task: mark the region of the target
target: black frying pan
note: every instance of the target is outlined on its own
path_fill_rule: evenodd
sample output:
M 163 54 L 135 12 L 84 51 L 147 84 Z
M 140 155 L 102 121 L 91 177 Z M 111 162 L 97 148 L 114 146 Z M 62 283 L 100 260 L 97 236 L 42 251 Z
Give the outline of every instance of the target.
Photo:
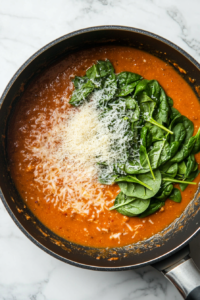
M 141 267 L 150 264 L 164 272 L 167 277 L 178 287 L 184 298 L 191 299 L 200 299 L 200 274 L 194 265 L 189 255 L 188 243 L 200 230 L 199 220 L 200 218 L 200 201 L 197 193 L 185 212 L 180 218 L 161 233 L 148 240 L 129 246 L 113 249 L 98 249 L 77 245 L 62 239 L 53 233 L 38 221 L 27 208 L 20 197 L 11 179 L 7 163 L 6 150 L 6 135 L 9 118 L 12 113 L 12 108 L 21 96 L 29 83 L 41 72 L 62 57 L 75 50 L 96 45 L 105 44 L 112 44 L 127 45 L 144 50 L 170 63 L 191 86 L 198 97 L 198 86 L 200 86 L 200 66 L 193 58 L 180 48 L 168 41 L 154 34 L 137 29 L 118 26 L 104 26 L 85 29 L 68 34 L 52 42 L 41 49 L 25 62 L 13 77 L 6 88 L 1 99 L 0 120 L 0 186 L 2 193 L 2 200 L 8 212 L 14 221 L 27 237 L 43 250 L 55 257 L 67 263 L 84 268 L 95 270 L 106 270 L 111 271 L 124 270 Z M 195 80 L 195 84 L 191 84 L 191 78 Z

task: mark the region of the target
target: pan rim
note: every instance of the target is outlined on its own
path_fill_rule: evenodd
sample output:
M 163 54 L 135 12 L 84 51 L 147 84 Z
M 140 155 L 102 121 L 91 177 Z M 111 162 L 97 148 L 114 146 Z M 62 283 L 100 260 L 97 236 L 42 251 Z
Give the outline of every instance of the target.
M 41 48 L 28 58 L 16 72 L 10 80 L 2 94 L 1 99 L 0 109 L 11 87 L 20 74 L 24 71 L 33 60 L 39 56 L 44 52 L 49 49 L 53 46 L 63 41 L 72 37 L 80 35 L 84 33 L 92 32 L 96 31 L 105 30 L 128 31 L 138 33 L 158 40 L 166 44 L 177 51 L 183 55 L 196 67 L 200 70 L 200 64 L 189 54 L 184 50 L 175 44 L 164 38 L 158 35 L 151 32 L 136 28 L 132 27 L 113 25 L 104 25 L 102 26 L 89 27 L 74 31 L 60 37 L 47 44 Z M 66 263 L 83 268 L 92 270 L 105 271 L 121 271 L 125 270 L 134 269 L 152 264 L 160 261 L 168 257 L 174 253 L 181 249 L 188 244 L 190 240 L 198 234 L 199 228 L 191 235 L 181 244 L 164 254 L 151 260 L 141 263 L 132 265 L 117 267 L 109 267 L 88 265 L 84 264 L 71 260 L 59 255 L 45 247 L 45 246 L 36 240 L 23 226 L 19 221 L 13 212 L 9 205 L 4 196 L 3 195 L 2 201 L 7 211 L 15 223 L 22 232 L 37 246 L 52 256 Z

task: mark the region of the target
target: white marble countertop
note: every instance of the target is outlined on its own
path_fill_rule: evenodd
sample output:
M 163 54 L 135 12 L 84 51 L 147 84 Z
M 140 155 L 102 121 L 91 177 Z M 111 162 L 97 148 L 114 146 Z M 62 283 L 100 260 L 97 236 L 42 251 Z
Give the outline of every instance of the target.
M 14 73 L 27 58 L 40 48 L 54 39 L 72 31 L 86 27 L 101 25 L 122 25 L 135 27 L 150 31 L 169 39 L 184 49 L 200 62 L 200 20 L 199 16 L 200 6 L 199 0 L 161 0 L 55 0 L 0 0 L 0 93 L 2 93 L 6 85 Z M 149 299 L 147 300 L 182 299 L 173 286 L 157 271 L 150 267 L 146 267 L 135 271 L 115 272 L 95 272 L 74 267 L 57 260 L 45 253 L 28 240 L 16 226 L 0 201 L 0 300 L 62 300 L 66 299 L 75 300 L 93 299 L 110 300 Z M 198 250 L 200 246 L 200 236 L 191 243 L 192 256 L 200 266 L 200 256 L 198 259 Z

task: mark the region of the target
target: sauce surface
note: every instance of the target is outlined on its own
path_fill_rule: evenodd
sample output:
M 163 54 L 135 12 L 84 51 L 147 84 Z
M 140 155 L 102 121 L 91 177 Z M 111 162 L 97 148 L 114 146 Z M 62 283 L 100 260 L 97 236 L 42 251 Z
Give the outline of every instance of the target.
M 116 73 L 128 71 L 140 74 L 146 79 L 156 79 L 164 89 L 167 95 L 173 99 L 174 105 L 181 113 L 194 122 L 194 135 L 200 126 L 200 106 L 197 98 L 191 88 L 177 72 L 167 63 L 145 52 L 133 48 L 116 46 L 106 46 L 84 50 L 70 55 L 47 70 L 31 83 L 17 104 L 9 124 L 8 133 L 8 156 L 11 175 L 18 190 L 23 200 L 38 219 L 47 227 L 61 237 L 79 244 L 97 247 L 113 247 L 126 245 L 146 239 L 161 231 L 178 217 L 179 217 L 193 197 L 198 185 L 189 185 L 182 194 L 182 202 L 178 203 L 168 200 L 160 211 L 148 217 L 141 219 L 137 217 L 130 218 L 122 215 L 115 211 L 109 211 L 105 209 L 98 214 L 92 207 L 87 214 L 81 214 L 69 208 L 64 209 L 55 202 L 54 192 L 48 193 L 48 202 L 46 196 L 47 192 L 37 180 L 36 171 L 39 161 L 36 157 L 31 154 L 31 150 L 27 146 L 27 140 L 33 145 L 36 139 L 34 132 L 40 131 L 48 133 L 52 126 L 48 121 L 52 119 L 52 111 L 56 110 L 67 114 L 72 109 L 68 103 L 74 88 L 71 80 L 76 76 L 84 76 L 87 69 L 99 60 L 109 59 L 113 65 Z M 117 184 L 110 186 L 100 186 L 107 207 L 111 207 L 116 196 L 120 190 Z M 69 201 L 70 195 L 66 194 L 62 201 Z M 38 118 L 45 115 L 45 119 L 38 124 Z M 200 164 L 200 153 L 195 157 Z M 199 182 L 200 174 L 194 181 Z

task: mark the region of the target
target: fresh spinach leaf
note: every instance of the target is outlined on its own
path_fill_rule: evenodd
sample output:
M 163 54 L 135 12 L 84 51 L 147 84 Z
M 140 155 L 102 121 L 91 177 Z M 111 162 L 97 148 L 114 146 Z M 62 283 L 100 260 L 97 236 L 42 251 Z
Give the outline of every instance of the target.
M 135 110 L 136 106 L 136 102 L 137 103 L 132 97 L 128 96 L 127 98 L 123 98 L 125 99 L 126 107 L 128 109 Z
M 173 107 L 173 102 L 172 98 L 168 97 L 167 96 L 168 105 L 171 107 Z
M 146 161 L 152 175 L 153 179 L 155 179 L 155 176 L 152 169 L 149 158 L 147 153 L 146 146 L 145 148 L 142 144 L 140 147 L 140 161 L 141 165 L 145 165 L 145 163 Z
M 146 122 L 145 125 L 145 127 L 149 127 L 148 128 L 151 133 L 152 138 L 152 142 L 161 141 L 165 138 L 165 131 L 162 129 L 156 126 L 151 124 L 151 123 Z
M 103 106 L 107 105 L 107 103 L 111 100 L 112 100 L 116 93 L 117 89 L 117 83 L 115 74 L 114 73 L 110 75 L 105 79 L 105 80 L 103 84 L 102 92 L 101 94 L 101 98 L 99 102 L 99 106 Z
M 180 112 L 176 109 L 173 107 L 171 107 L 170 119 L 173 120 L 178 117 L 181 116 Z
M 171 158 L 177 153 L 180 143 L 176 141 L 175 141 L 170 144 L 166 141 L 165 140 L 164 145 L 162 151 L 160 155 L 160 158 L 158 162 L 158 166 L 162 165 L 163 164 Z
M 128 98 L 125 98 L 126 108 L 129 110 L 131 110 L 131 113 L 129 118 L 132 123 L 138 121 L 140 117 L 140 109 L 136 100 L 130 97 L 126 97 Z M 132 130 L 135 130 L 135 127 L 133 127 L 134 129 Z
M 195 136 L 195 142 L 193 148 L 191 152 L 193 154 L 197 154 L 200 150 L 200 128 Z
M 183 177 L 184 174 L 185 176 L 186 172 L 186 165 L 184 161 L 183 161 L 179 163 L 178 166 L 178 174 L 179 174 Z
M 185 140 L 186 134 L 186 130 L 183 123 L 180 123 L 176 124 L 172 130 L 174 134 L 170 136 L 170 142 L 172 142 L 176 141 L 180 143 L 181 143 Z
M 116 182 L 127 182 L 136 183 L 141 185 L 150 190 L 152 190 L 151 186 L 148 185 L 138 179 L 134 176 L 126 175 L 128 176 L 121 176 L 116 178 L 115 181 Z
M 166 164 L 165 163 L 164 168 L 160 167 L 162 168 L 159 168 L 161 172 L 161 175 L 162 173 L 165 177 L 169 176 L 174 178 L 174 176 L 175 178 L 178 172 L 178 165 L 177 163 L 173 164 L 169 163 L 168 165 Z
M 154 143 L 152 147 L 152 148 L 149 153 L 148 152 L 150 162 L 152 169 L 156 169 L 159 165 L 158 165 L 161 155 L 163 148 L 165 144 L 165 140 L 161 141 L 159 141 Z
M 160 166 L 159 167 L 160 172 L 162 173 L 166 173 L 171 166 L 172 166 L 172 163 L 170 161 L 166 161 L 168 162 L 164 162 L 166 163 Z
M 117 196 L 115 200 L 114 206 L 118 206 L 120 204 L 125 204 L 122 206 L 117 208 L 117 211 L 123 215 L 131 217 L 136 216 L 140 214 L 147 209 L 150 203 L 150 199 L 146 200 L 139 199 L 135 199 L 135 200 L 128 204 L 126 204 L 129 200 L 130 202 L 130 197 L 126 197 L 121 191 Z
M 142 218 L 146 217 L 158 211 L 161 207 L 165 205 L 165 202 L 158 199 L 155 199 L 153 198 L 150 203 L 150 204 L 146 210 L 141 214 L 140 213 L 139 217 Z
M 114 210 L 125 205 L 129 204 L 137 199 L 137 198 L 130 197 L 126 197 L 122 192 L 122 194 L 121 196 L 121 192 L 120 192 L 117 197 L 121 198 L 122 200 L 124 196 L 125 197 L 125 201 L 119 201 L 119 204 L 113 204 L 115 205 L 108 209 L 111 210 L 109 211 Z
M 180 203 L 182 199 L 181 192 L 176 188 L 175 187 L 169 197 L 169 199 L 174 201 L 175 202 Z
M 200 171 L 198 169 L 194 171 L 188 176 L 187 181 L 192 182 L 198 175 Z M 189 184 L 181 183 L 179 185 L 181 189 L 181 191 L 184 191 L 188 185 Z
M 101 61 L 101 60 L 97 62 L 97 69 L 100 76 L 101 77 L 105 77 L 109 75 L 114 74 L 114 70 L 113 66 L 109 60 Z
M 155 170 L 154 175 L 155 175 L 155 179 L 153 179 L 151 173 L 143 174 L 138 175 L 138 179 L 144 183 L 152 188 L 152 190 L 150 190 L 141 185 L 134 183 L 120 182 L 118 183 L 121 190 L 125 195 L 142 199 L 148 199 L 152 197 L 157 193 L 160 188 L 161 182 L 161 174 L 159 170 Z
M 86 72 L 86 76 L 91 80 L 93 80 L 99 77 L 100 77 L 100 76 L 97 65 L 94 64 L 93 66 L 89 68 Z
M 169 176 L 174 178 L 174 176 L 175 178 L 178 172 L 178 164 L 176 163 L 172 165 L 171 165 L 167 171 L 166 174 L 169 175 Z
M 165 201 L 169 196 L 172 192 L 173 188 L 173 184 L 169 184 L 163 183 L 165 184 L 161 185 L 161 188 L 158 194 L 154 196 L 156 197 L 154 198 L 161 200 L 161 201 Z
M 117 75 L 117 79 L 119 88 L 118 91 L 117 96 L 125 96 L 130 94 L 131 93 L 142 78 L 140 75 L 130 72 L 121 72 L 121 73 Z
M 137 85 L 134 93 L 134 97 L 138 96 L 139 94 L 144 93 L 149 97 L 154 100 L 154 102 L 158 103 L 159 101 L 160 91 L 160 87 L 159 83 L 155 80 L 150 80 L 142 79 Z
M 185 116 L 181 116 L 179 120 L 182 121 L 186 131 L 185 143 L 192 137 L 194 131 L 194 127 L 193 122 L 186 117 Z
M 198 165 L 193 154 L 191 154 L 188 158 L 186 164 L 186 170 L 185 174 L 184 179 L 188 178 L 191 173 L 197 169 Z
M 145 147 L 147 149 L 151 146 L 152 142 L 152 136 L 151 132 L 148 127 L 144 126 L 143 126 L 140 132 L 141 145 Z
M 136 159 L 131 161 L 129 159 L 125 164 L 124 171 L 128 174 L 141 174 L 148 173 L 150 170 L 148 164 L 146 160 L 146 156 L 142 156 L 140 152 L 140 160 Z
M 160 92 L 161 88 L 157 80 L 150 80 L 148 84 L 147 92 L 148 96 L 152 98 L 156 103 L 159 103 L 160 101 Z
M 103 82 L 103 81 L 100 75 L 98 68 L 98 64 L 94 64 L 93 66 L 89 68 L 86 72 L 86 75 L 95 86 L 95 88 L 102 88 Z
M 170 130 L 171 128 L 173 132 L 173 130 L 177 124 L 182 124 L 184 126 L 185 130 L 185 138 L 180 141 L 183 142 L 184 140 L 184 144 L 186 144 L 192 136 L 194 131 L 194 126 L 192 122 L 186 117 L 182 115 L 178 112 L 178 113 L 173 119 L 170 125 Z M 171 141 L 175 140 L 173 136 L 170 136 Z
M 192 153 L 195 154 L 195 152 L 198 148 L 200 136 L 200 131 L 198 131 L 198 133 L 194 136 L 191 137 L 186 144 L 183 144 L 180 149 L 177 153 L 170 161 L 173 163 L 178 162 L 178 163 L 180 162 L 189 156 L 191 152 Z
M 78 76 L 74 76 L 76 77 L 72 80 L 75 88 L 78 89 L 80 89 L 81 88 L 83 84 L 85 84 L 88 80 L 87 76 L 80 77 Z
M 141 80 L 137 85 L 134 93 L 134 97 L 135 97 L 139 94 L 144 91 L 146 91 L 147 88 L 148 90 L 148 86 L 149 80 L 145 79 Z
M 155 120 L 154 120 L 152 116 L 157 103 L 144 93 L 142 93 L 138 95 L 138 101 L 139 103 L 142 116 L 143 120 L 157 126 L 158 127 L 166 131 L 171 134 L 173 134 L 173 132 L 159 123 Z
M 72 96 L 69 102 L 70 104 L 74 106 L 78 106 L 82 104 L 91 93 L 94 90 L 95 86 L 89 79 L 88 81 L 82 84 L 79 89 L 75 89 L 72 94 Z
M 168 120 L 170 109 L 167 99 L 167 97 L 163 89 L 161 87 L 160 90 L 160 97 L 159 101 L 160 100 L 158 105 L 157 118 L 156 120 L 160 123 L 162 124 L 164 123 L 168 123 Z

